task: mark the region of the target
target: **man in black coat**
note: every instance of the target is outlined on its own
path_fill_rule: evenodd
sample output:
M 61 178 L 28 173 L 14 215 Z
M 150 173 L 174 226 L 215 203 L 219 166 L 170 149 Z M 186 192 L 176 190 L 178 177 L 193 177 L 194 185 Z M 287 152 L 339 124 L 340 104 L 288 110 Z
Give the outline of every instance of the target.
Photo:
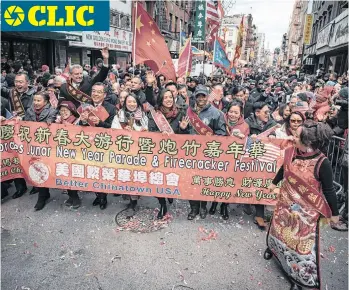
M 136 95 L 136 96 L 139 100 L 142 105 L 147 102 L 147 99 L 145 94 L 142 90 L 142 81 L 140 77 L 133 77 L 131 80 L 131 92 Z
M 267 104 L 263 102 L 257 102 L 253 104 L 254 114 L 249 117 L 244 121 L 249 125 L 250 131 L 250 135 L 257 135 L 269 129 L 277 124 L 270 116 L 270 110 Z M 255 223 L 257 223 L 260 228 L 265 228 L 264 217 L 264 205 L 255 205 L 256 210 Z M 253 214 L 250 205 L 244 205 L 244 212 L 249 215 Z
M 92 78 L 87 76 L 83 76 L 83 70 L 82 66 L 78 65 L 74 65 L 70 68 L 71 84 L 75 89 L 89 96 L 91 95 L 91 90 L 93 85 L 98 82 L 103 82 L 106 78 L 108 74 L 109 68 L 108 63 L 109 57 L 109 53 L 108 48 L 103 48 L 101 51 L 103 58 L 103 64 L 99 72 Z M 60 96 L 59 102 L 65 101 L 71 101 L 78 108 L 81 102 L 82 101 L 73 96 L 68 92 L 68 84 L 66 83 L 61 85 L 60 91 L 59 98 Z
M 106 89 L 102 83 L 98 82 L 93 85 L 91 92 L 92 105 L 95 107 L 99 106 L 103 106 L 109 115 L 105 121 L 101 121 L 97 116 L 88 117 L 89 113 L 84 111 L 80 116 L 80 118 L 82 125 L 87 125 L 88 120 L 92 121 L 96 127 L 107 128 L 111 128 L 111 125 L 116 114 L 116 107 L 105 101 L 106 93 Z M 93 203 L 93 206 L 99 205 L 101 209 L 105 209 L 107 205 L 107 193 L 96 193 L 96 198 Z

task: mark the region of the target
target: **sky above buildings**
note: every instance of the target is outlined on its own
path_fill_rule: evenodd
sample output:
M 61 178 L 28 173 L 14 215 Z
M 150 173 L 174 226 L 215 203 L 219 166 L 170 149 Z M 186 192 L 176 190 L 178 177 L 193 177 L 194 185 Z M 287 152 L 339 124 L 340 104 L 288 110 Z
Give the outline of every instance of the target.
M 269 42 L 269 48 L 273 51 L 277 47 L 281 47 L 282 35 L 288 31 L 288 26 L 290 22 L 294 1 L 295 0 L 235 0 L 236 2 L 233 6 L 228 13 L 228 15 L 239 14 L 252 14 L 253 22 L 258 28 L 258 33 L 265 33 L 265 47 L 266 49 Z M 235 1 L 233 0 L 227 0 L 230 1 Z

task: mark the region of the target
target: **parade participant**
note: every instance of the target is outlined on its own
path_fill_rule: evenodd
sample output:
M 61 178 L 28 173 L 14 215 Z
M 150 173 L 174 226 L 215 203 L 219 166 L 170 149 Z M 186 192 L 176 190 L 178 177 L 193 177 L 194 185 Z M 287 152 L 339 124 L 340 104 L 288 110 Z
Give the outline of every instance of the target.
M 172 82 L 170 82 L 165 85 L 165 89 L 169 89 L 172 93 L 174 97 L 176 105 L 181 108 L 185 108 L 186 106 L 185 99 L 179 94 L 178 93 L 178 89 L 176 83 Z
M 211 99 L 210 102 L 214 107 L 221 111 L 225 113 L 228 105 L 230 104 L 223 98 L 224 96 L 224 90 L 223 85 L 219 84 L 216 84 L 212 86 L 212 90 L 210 96 Z
M 187 105 L 194 106 L 195 104 L 195 99 L 192 93 L 190 92 L 185 84 L 181 85 L 178 85 L 178 94 L 182 96 L 184 100 L 184 101 Z
M 79 121 L 79 115 L 74 104 L 68 101 L 64 101 L 57 107 L 58 113 L 55 123 L 60 124 L 70 124 L 77 125 Z M 78 191 L 76 190 L 71 190 L 67 189 L 69 190 L 64 190 L 64 194 L 68 194 L 69 198 L 65 201 L 65 205 L 71 207 L 75 209 L 79 208 L 81 205 L 81 201 L 78 195 Z
M 253 102 L 257 102 L 259 100 L 260 96 L 263 92 L 262 89 L 264 84 L 263 80 L 259 80 L 257 84 L 256 88 L 252 89 L 251 88 L 250 97 Z
M 157 103 L 153 111 L 152 109 L 148 115 L 149 121 L 148 127 L 150 132 L 161 132 L 166 135 L 173 134 L 189 134 L 189 120 L 186 114 L 185 108 L 181 108 L 176 105 L 173 94 L 170 89 L 166 89 L 161 92 L 159 97 L 157 99 Z M 160 205 L 160 210 L 157 217 L 158 219 L 162 219 L 167 213 L 166 198 L 158 198 Z M 174 200 L 170 200 L 171 203 Z
M 300 287 L 308 287 L 314 289 L 320 289 L 320 274 L 319 261 L 320 257 L 319 248 L 319 221 L 321 216 L 331 219 L 331 228 L 338 230 L 347 230 L 347 226 L 339 220 L 336 195 L 333 183 L 333 177 L 331 165 L 328 159 L 318 149 L 331 138 L 333 133 L 327 124 L 308 121 L 298 128 L 294 137 L 295 147 L 286 148 L 284 163 L 269 188 L 272 193 L 277 185 L 283 179 L 283 183 L 267 238 L 268 247 L 264 255 L 265 259 L 270 259 L 274 255 L 280 263 L 283 269 L 292 283 L 291 290 L 303 289 Z
M 142 105 L 147 102 L 146 96 L 142 89 L 142 81 L 140 77 L 133 77 L 131 80 L 131 91 L 138 99 L 141 105 Z
M 267 104 L 262 102 L 258 102 L 253 104 L 254 114 L 249 117 L 245 120 L 249 127 L 250 131 L 250 135 L 258 135 L 263 132 L 269 129 L 277 124 L 270 116 L 270 110 Z M 264 214 L 264 205 L 259 204 L 255 206 L 256 211 L 256 215 L 254 221 L 261 229 L 265 229 Z M 251 205 L 244 205 L 244 212 L 248 215 L 252 215 Z
M 56 118 L 57 111 L 51 107 L 49 100 L 50 98 L 48 93 L 44 92 L 35 93 L 33 97 L 33 102 L 31 107 L 27 110 L 23 119 L 24 121 L 39 122 L 44 122 L 50 124 L 54 122 Z M 32 193 L 39 192 L 38 200 L 34 208 L 37 210 L 41 210 L 45 205 L 46 201 L 50 198 L 49 188 L 33 188 Z
M 196 134 L 209 136 L 216 135 L 226 136 L 226 127 L 223 113 L 217 109 L 208 102 L 208 90 L 203 85 L 199 85 L 196 90 L 194 95 L 196 99 L 196 103 L 194 108 L 189 107 L 187 111 L 188 116 L 192 127 L 191 133 Z M 193 220 L 200 212 L 200 216 L 203 220 L 207 215 L 207 201 L 203 201 L 191 200 L 190 203 L 191 210 L 188 216 L 188 220 Z
M 228 136 L 234 136 L 242 139 L 249 135 L 249 126 L 245 121 L 243 115 L 243 104 L 239 99 L 235 99 L 227 106 L 227 112 L 225 116 L 227 131 Z M 221 203 L 220 213 L 225 221 L 229 219 L 228 207 L 228 203 Z M 213 215 L 215 214 L 218 202 L 212 202 L 211 209 L 210 207 L 209 214 Z
M 109 54 L 108 47 L 101 50 L 103 58 L 103 64 L 98 74 L 91 78 L 83 76 L 83 69 L 81 65 L 74 65 L 70 67 L 70 77 L 72 78 L 65 83 L 61 85 L 60 90 L 60 97 L 59 101 L 71 101 L 77 107 L 79 107 L 80 103 L 84 103 L 90 101 L 90 97 L 92 88 L 95 83 L 102 82 L 106 79 L 109 69 L 108 64 Z
M 57 108 L 57 109 L 59 113 L 57 116 L 55 123 L 62 124 L 76 124 L 77 120 L 78 122 L 79 115 L 77 112 L 75 105 L 71 102 L 67 101 L 63 101 Z
M 278 127 L 275 131 L 275 137 L 280 139 L 289 137 L 290 136 L 294 136 L 298 127 L 302 125 L 305 121 L 305 116 L 302 112 L 298 111 L 295 108 L 285 120 L 284 124 L 279 128 Z
M 19 73 L 15 76 L 14 83 L 14 88 L 8 87 L 10 88 L 1 87 L 1 95 L 9 100 L 10 110 L 17 120 L 19 120 L 23 118 L 28 110 L 32 105 L 33 100 L 33 96 L 37 90 L 33 87 L 29 86 L 29 76 L 25 73 Z M 27 187 L 25 179 L 21 178 L 14 179 L 16 191 L 11 198 L 15 199 L 22 196 L 27 190 Z M 35 193 L 35 189 L 32 189 L 31 193 Z M 8 77 L 13 74 L 7 74 Z
M 191 79 L 189 83 L 187 83 L 188 87 L 188 90 L 193 93 L 195 92 L 196 88 L 197 87 L 199 83 L 197 79 Z
M 120 93 L 119 98 L 119 102 L 116 106 L 117 110 L 121 110 L 123 106 L 124 102 L 126 98 L 129 94 L 130 93 L 126 90 L 122 90 Z
M 84 110 L 80 115 L 80 125 L 88 126 L 88 121 L 93 123 L 95 127 L 107 128 L 111 128 L 112 123 L 114 118 L 116 114 L 116 110 L 115 106 L 114 106 L 109 103 L 105 101 L 106 95 L 106 90 L 103 83 L 97 82 L 92 86 L 91 93 L 91 105 L 96 108 L 101 105 L 109 115 L 106 120 L 102 121 L 96 116 L 89 116 L 90 111 Z M 93 207 L 99 205 L 102 210 L 106 208 L 107 204 L 107 193 L 96 193 L 96 198 L 93 203 Z
M 126 97 L 122 107 L 115 116 L 113 120 L 111 128 L 118 129 L 124 129 L 130 131 L 137 131 L 139 132 L 148 131 L 148 118 L 144 111 L 143 112 L 143 107 L 136 95 L 130 92 Z M 139 196 L 135 195 L 129 195 L 130 201 L 127 207 L 130 211 L 126 214 L 129 216 L 133 216 L 135 214 L 137 203 Z
M 284 124 L 286 119 L 287 119 L 290 114 L 291 113 L 290 108 L 288 104 L 280 104 L 278 108 L 272 113 L 272 116 L 275 121 L 280 124 Z
M 158 74 L 157 81 L 157 86 L 160 90 L 161 89 L 165 88 L 166 81 L 166 77 L 164 75 L 160 74 L 159 76 Z

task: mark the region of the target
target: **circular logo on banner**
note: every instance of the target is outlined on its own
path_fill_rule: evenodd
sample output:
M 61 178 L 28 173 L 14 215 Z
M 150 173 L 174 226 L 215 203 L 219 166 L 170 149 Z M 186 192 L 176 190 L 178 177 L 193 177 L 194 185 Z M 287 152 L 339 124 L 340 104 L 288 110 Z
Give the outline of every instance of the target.
M 25 14 L 24 16 L 24 12 L 22 8 L 18 6 L 9 6 L 4 13 L 4 18 L 7 24 L 11 26 L 17 26 L 21 24 L 24 20 Z

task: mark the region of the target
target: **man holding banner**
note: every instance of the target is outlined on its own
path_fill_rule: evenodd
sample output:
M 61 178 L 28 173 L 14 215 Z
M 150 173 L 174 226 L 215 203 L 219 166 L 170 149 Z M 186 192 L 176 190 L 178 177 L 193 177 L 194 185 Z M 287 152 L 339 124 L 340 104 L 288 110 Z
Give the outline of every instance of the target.
M 192 134 L 204 135 L 209 136 L 215 135 L 226 136 L 226 127 L 223 113 L 217 109 L 208 102 L 208 97 L 209 93 L 206 87 L 202 85 L 199 85 L 196 90 L 194 94 L 195 99 L 196 103 L 194 108 L 189 107 L 187 112 L 192 129 Z M 207 201 L 199 201 L 189 200 L 190 204 L 191 210 L 188 216 L 188 220 L 193 220 L 200 212 L 200 218 L 205 219 L 207 215 Z

